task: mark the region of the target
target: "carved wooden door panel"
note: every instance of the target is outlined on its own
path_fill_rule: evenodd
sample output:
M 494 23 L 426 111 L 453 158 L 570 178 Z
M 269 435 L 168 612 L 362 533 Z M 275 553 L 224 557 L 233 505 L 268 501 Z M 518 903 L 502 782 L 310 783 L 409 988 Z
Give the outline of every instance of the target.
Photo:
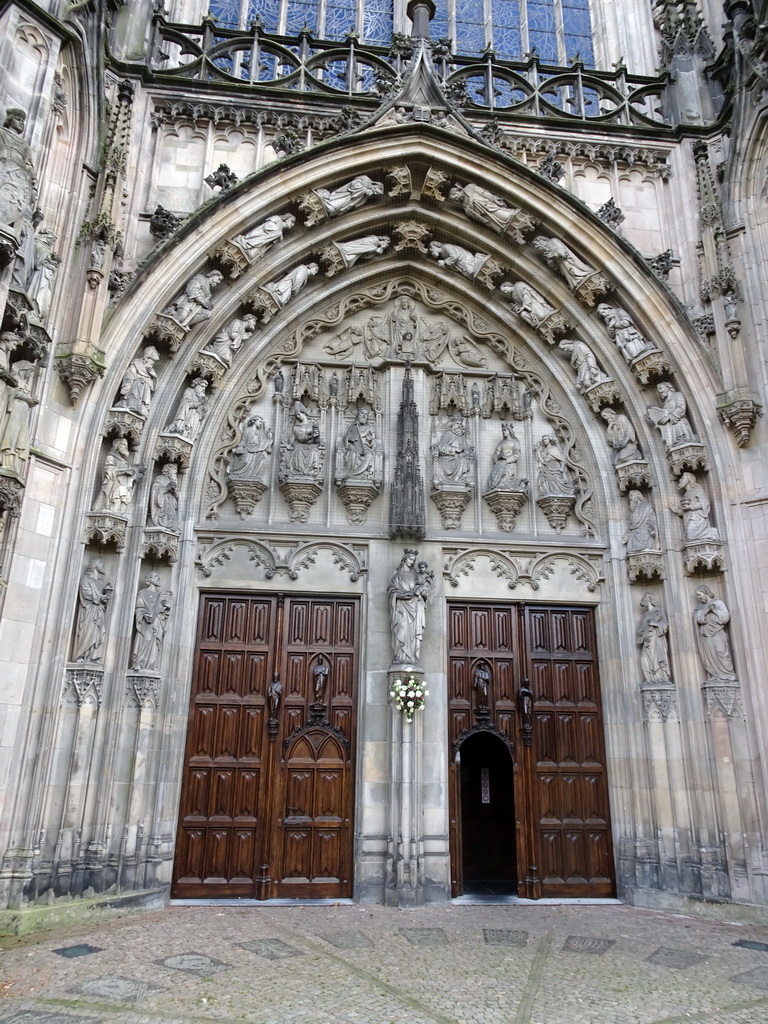
M 173 885 L 175 897 L 248 897 L 264 899 L 279 895 L 343 897 L 351 895 L 354 728 L 357 670 L 357 599 L 285 598 L 280 595 L 206 595 L 202 599 L 192 688 Z
M 526 670 L 533 696 L 532 778 L 535 801 L 533 812 L 534 840 L 542 897 L 610 896 L 614 894 L 614 873 L 593 610 L 589 609 L 530 606 L 524 609 Z
M 530 898 L 561 896 L 611 896 L 615 889 L 593 610 L 582 608 L 451 602 L 448 607 L 448 679 L 452 890 L 455 896 L 464 891 L 460 781 L 461 747 L 471 737 L 490 732 L 507 746 L 514 764 L 508 803 L 515 816 L 517 841 L 507 860 L 516 866 L 518 895 Z

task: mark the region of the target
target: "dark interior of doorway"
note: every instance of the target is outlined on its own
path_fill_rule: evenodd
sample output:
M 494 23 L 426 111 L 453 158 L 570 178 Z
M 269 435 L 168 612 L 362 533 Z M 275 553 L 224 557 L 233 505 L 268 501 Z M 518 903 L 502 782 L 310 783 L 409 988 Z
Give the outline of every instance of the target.
M 488 732 L 480 732 L 466 739 L 460 749 L 461 781 L 461 825 L 464 893 L 482 895 L 517 895 L 516 837 L 513 782 L 513 765 L 510 752 L 499 738 Z

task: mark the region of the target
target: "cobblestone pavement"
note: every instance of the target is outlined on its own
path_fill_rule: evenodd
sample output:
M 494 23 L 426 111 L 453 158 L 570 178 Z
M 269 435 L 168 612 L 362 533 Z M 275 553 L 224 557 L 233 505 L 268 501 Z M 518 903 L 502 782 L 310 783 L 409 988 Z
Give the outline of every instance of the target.
M 768 1024 L 768 928 L 707 922 L 614 905 L 494 906 L 439 905 L 409 911 L 367 906 L 170 907 L 164 911 L 129 915 L 53 935 L 8 941 L 0 963 L 0 1020 L 5 1024 L 334 1024 L 663 1024 L 696 1021 L 712 1024 Z

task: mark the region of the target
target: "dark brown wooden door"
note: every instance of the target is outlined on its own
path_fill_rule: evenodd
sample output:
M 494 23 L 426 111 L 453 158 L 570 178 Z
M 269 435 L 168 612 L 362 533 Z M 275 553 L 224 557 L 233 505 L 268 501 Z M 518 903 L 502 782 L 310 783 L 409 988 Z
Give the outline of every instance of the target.
M 213 594 L 202 597 L 194 669 L 172 893 L 178 897 L 345 897 L 352 892 L 352 830 L 354 766 L 354 723 L 357 679 L 358 609 L 357 599 Z
M 489 734 L 505 746 L 513 766 L 510 774 L 494 746 L 483 756 L 490 782 L 508 786 L 507 807 L 514 819 L 516 839 L 507 830 L 503 857 L 497 848 L 490 852 L 488 871 L 502 880 L 515 873 L 518 895 L 530 898 L 562 896 L 610 896 L 615 892 L 593 610 L 580 608 L 451 602 L 448 608 L 450 791 L 452 889 L 455 896 L 465 890 L 464 870 L 481 877 L 484 869 L 463 845 L 466 841 L 461 794 L 462 748 L 477 761 L 476 737 Z M 526 679 L 531 699 L 526 701 Z

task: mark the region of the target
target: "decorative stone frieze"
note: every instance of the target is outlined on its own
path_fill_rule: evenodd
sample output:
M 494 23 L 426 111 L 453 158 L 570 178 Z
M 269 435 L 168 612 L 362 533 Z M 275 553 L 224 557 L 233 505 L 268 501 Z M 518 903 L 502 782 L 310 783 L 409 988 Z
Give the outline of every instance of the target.
M 279 542 L 250 534 L 246 537 L 239 533 L 235 535 L 201 535 L 198 539 L 198 550 L 195 561 L 196 566 L 206 577 L 210 577 L 216 568 L 227 563 L 237 547 L 244 547 L 249 553 L 250 561 L 264 569 L 265 577 L 270 580 L 277 576 L 286 576 L 292 580 L 297 580 L 302 570 L 314 563 L 320 550 L 330 551 L 335 566 L 348 575 L 350 582 L 355 582 L 368 571 L 368 548 L 366 544 L 343 543 L 322 539 L 308 541 L 286 539 Z
M 459 587 L 459 577 L 468 575 L 475 569 L 478 558 L 487 560 L 496 576 L 507 581 L 508 589 L 514 589 L 521 584 L 529 585 L 534 591 L 539 589 L 541 582 L 552 575 L 558 562 L 565 562 L 573 575 L 592 593 L 604 579 L 601 556 L 590 553 L 581 553 L 571 550 L 539 548 L 532 550 L 528 546 L 518 548 L 490 544 L 456 547 L 444 546 L 443 576 L 452 587 Z

